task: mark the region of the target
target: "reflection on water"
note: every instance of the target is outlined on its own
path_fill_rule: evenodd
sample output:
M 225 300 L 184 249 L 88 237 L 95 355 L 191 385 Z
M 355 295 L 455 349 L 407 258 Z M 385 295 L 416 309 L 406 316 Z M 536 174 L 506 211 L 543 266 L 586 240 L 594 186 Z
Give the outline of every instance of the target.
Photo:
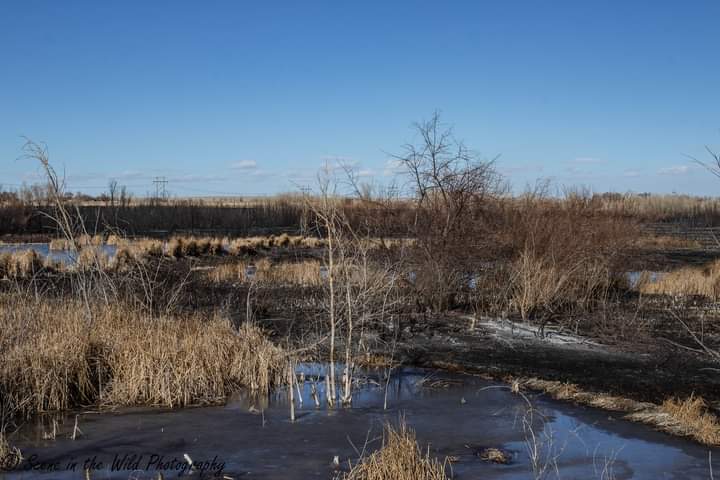
M 629 284 L 630 288 L 637 288 L 641 280 L 647 282 L 651 283 L 655 283 L 659 281 L 667 272 L 645 271 L 630 271 L 626 273 L 626 278 Z
M 303 403 L 296 401 L 296 422 L 290 422 L 287 388 L 262 398 L 240 392 L 232 396 L 225 406 L 166 411 L 147 409 L 125 409 L 114 413 L 81 414 L 80 426 L 85 436 L 75 441 L 67 439 L 74 422 L 74 415 L 66 416 L 55 441 L 42 438 L 51 423 L 27 425 L 12 437 L 25 453 L 50 462 L 92 457 L 110 464 L 115 455 L 138 454 L 146 463 L 153 455 L 181 459 L 187 454 L 194 460 L 215 458 L 224 463 L 223 472 L 233 478 L 290 479 L 333 478 L 332 458 L 337 455 L 343 467 L 361 451 L 380 447 L 383 422 L 397 422 L 401 415 L 416 432 L 422 448 L 441 458 L 452 457 L 455 479 L 534 479 L 527 448 L 536 446 L 541 461 L 553 463 L 546 478 L 556 478 L 555 463 L 562 479 L 709 479 L 708 450 L 691 442 L 655 432 L 646 427 L 625 422 L 608 413 L 550 401 L 541 396 L 530 396 L 535 409 L 532 426 L 538 444 L 528 444 L 528 431 L 523 426 L 529 408 L 525 400 L 502 385 L 490 383 L 477 378 L 402 368 L 388 378 L 386 371 L 369 372 L 356 382 L 352 408 L 329 408 L 324 404 L 326 367 L 306 363 L 298 368 Z M 508 466 L 482 462 L 478 453 L 487 447 L 503 448 L 513 456 Z M 0 478 L 14 479 L 27 478 L 53 479 L 78 478 L 77 474 L 14 471 Z M 128 479 L 128 472 L 112 472 L 107 467 L 97 470 L 92 478 Z M 133 478 L 157 478 L 157 473 L 141 469 Z M 316 407 L 311 393 L 317 390 L 321 406 Z M 176 478 L 175 472 L 165 472 L 165 478 Z M 382 408 L 387 394 L 388 410 Z M 343 366 L 339 366 L 337 374 L 341 378 Z M 712 456 L 720 462 L 720 451 Z

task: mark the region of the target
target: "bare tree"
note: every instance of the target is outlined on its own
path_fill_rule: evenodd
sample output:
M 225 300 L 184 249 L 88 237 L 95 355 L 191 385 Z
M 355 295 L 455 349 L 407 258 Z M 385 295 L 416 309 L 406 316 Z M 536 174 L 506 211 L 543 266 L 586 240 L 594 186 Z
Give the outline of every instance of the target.
M 455 137 L 452 130 L 441 122 L 439 113 L 435 112 L 429 120 L 413 124 L 419 139 L 416 144 L 405 144 L 402 153 L 392 156 L 404 169 L 414 203 L 414 216 L 409 235 L 417 240 L 419 269 L 425 269 L 424 281 L 429 283 L 425 291 L 435 298 L 430 300 L 434 308 L 442 308 L 449 302 L 448 298 L 467 273 L 463 267 L 472 265 L 473 255 L 479 251 L 478 244 L 483 238 L 482 208 L 488 198 L 496 196 L 501 190 L 501 179 L 494 167 L 495 159 L 485 160 Z
M 118 189 L 118 184 L 117 180 L 113 179 L 112 178 L 109 182 L 108 187 L 108 192 L 109 202 L 111 207 L 114 207 L 117 199 Z

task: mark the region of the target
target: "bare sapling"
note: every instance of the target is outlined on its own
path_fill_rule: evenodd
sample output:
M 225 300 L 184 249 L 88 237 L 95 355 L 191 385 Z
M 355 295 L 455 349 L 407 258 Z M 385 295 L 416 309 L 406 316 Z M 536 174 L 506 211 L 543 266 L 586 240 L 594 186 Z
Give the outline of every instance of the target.
M 388 260 L 380 261 L 371 257 L 374 245 L 370 227 L 363 224 L 353 224 L 349 218 L 346 209 L 342 208 L 336 192 L 339 181 L 330 173 L 331 169 L 327 166 L 318 177 L 319 195 L 315 201 L 308 203 L 316 218 L 316 229 L 326 239 L 327 309 L 330 322 L 328 374 L 326 378 L 328 405 L 333 406 L 338 398 L 336 382 L 336 365 L 338 340 L 344 345 L 343 365 L 339 399 L 343 406 L 351 406 L 355 360 L 366 323 L 372 320 L 382 322 L 386 311 L 393 306 L 400 303 L 395 290 L 395 275 L 399 265 Z M 356 193 L 361 190 L 352 169 L 343 167 L 349 184 Z M 358 194 L 357 202 L 375 201 L 366 195 Z M 374 204 L 383 204 L 380 200 Z
M 308 205 L 313 212 L 316 219 L 316 228 L 327 240 L 326 255 L 329 305 L 328 310 L 330 327 L 329 346 L 329 358 L 328 371 L 326 377 L 326 399 L 329 407 L 333 407 L 337 397 L 335 375 L 336 312 L 336 265 L 335 258 L 337 245 L 336 241 L 338 234 L 338 202 L 331 181 L 329 164 L 322 171 L 318 176 L 319 197 L 317 202 L 313 202 L 306 198 Z
M 288 386 L 289 397 L 290 418 L 291 422 L 295 422 L 295 414 L 294 391 L 294 379 L 295 375 L 293 366 L 292 361 L 290 361 L 288 371 Z
M 52 212 L 41 211 L 55 226 L 60 235 L 64 238 L 65 244 L 75 257 L 77 274 L 72 277 L 76 290 L 80 295 L 85 305 L 88 322 L 92 322 L 92 311 L 90 306 L 92 293 L 96 291 L 107 306 L 117 297 L 116 288 L 106 272 L 104 256 L 98 249 L 90 245 L 91 241 L 79 242 L 78 238 L 91 239 L 77 205 L 73 214 L 66 204 L 65 185 L 64 177 L 60 177 L 50 162 L 47 146 L 26 138 L 23 158 L 38 162 L 42 169 L 45 176 L 47 201 L 52 207 Z M 86 254 L 80 255 L 84 246 Z

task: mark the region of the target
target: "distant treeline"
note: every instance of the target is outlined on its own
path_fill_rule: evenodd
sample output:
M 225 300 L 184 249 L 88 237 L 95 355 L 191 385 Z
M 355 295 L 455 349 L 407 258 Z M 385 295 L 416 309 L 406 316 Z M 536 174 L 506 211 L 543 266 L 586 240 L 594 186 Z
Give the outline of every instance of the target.
M 81 217 L 87 231 L 91 233 L 116 230 L 128 235 L 161 236 L 177 232 L 204 233 L 216 235 L 230 235 L 234 236 L 258 233 L 270 233 L 300 230 L 307 219 L 306 212 L 302 204 L 277 201 L 258 203 L 245 206 L 230 206 L 206 204 L 192 201 L 186 201 L 167 204 L 160 203 L 128 206 L 94 205 L 74 205 L 69 211 Z M 56 226 L 51 217 L 54 213 L 52 207 L 45 205 L 36 205 L 21 203 L 7 203 L 0 206 L 0 234 L 55 234 Z
M 66 199 L 66 206 L 71 215 L 81 218 L 86 231 L 91 234 L 102 233 L 119 233 L 130 236 L 164 237 L 174 234 L 192 234 L 230 237 L 287 233 L 293 234 L 302 233 L 310 235 L 321 233 L 315 230 L 316 222 L 309 204 L 314 200 L 292 195 L 281 195 L 274 197 L 242 201 L 238 199 L 231 201 L 184 199 L 113 202 L 109 201 Z M 55 213 L 52 203 L 44 199 L 23 199 L 11 193 L 0 191 L 0 235 L 43 235 L 54 236 L 58 233 L 53 217 Z M 341 204 L 356 228 L 369 232 L 392 236 L 401 236 L 407 232 L 401 227 L 409 221 L 408 209 L 404 202 L 385 203 L 381 206 L 345 199 Z
M 312 233 L 315 222 L 308 204 L 301 196 L 284 195 L 257 200 L 225 202 L 194 199 L 164 201 L 128 202 L 68 199 L 71 213 L 81 216 L 88 233 L 118 231 L 131 236 L 165 236 L 176 233 L 234 236 L 287 233 Z M 533 202 L 551 203 L 561 208 L 582 203 L 586 212 L 630 218 L 640 222 L 676 224 L 691 227 L 711 227 L 720 225 L 720 199 L 709 197 L 696 197 L 677 195 L 579 194 L 575 191 L 560 198 L 533 199 Z M 11 192 L 0 192 L 0 235 L 55 235 L 56 227 L 51 217 L 54 212 L 49 203 L 36 198 L 23 198 Z M 408 223 L 413 221 L 412 204 L 401 200 L 385 201 L 381 204 L 348 199 L 343 203 L 346 214 L 356 228 L 366 229 L 374 234 L 389 237 L 407 235 Z M 523 196 L 486 199 L 492 212 L 504 211 L 509 207 L 517 208 L 526 201 Z

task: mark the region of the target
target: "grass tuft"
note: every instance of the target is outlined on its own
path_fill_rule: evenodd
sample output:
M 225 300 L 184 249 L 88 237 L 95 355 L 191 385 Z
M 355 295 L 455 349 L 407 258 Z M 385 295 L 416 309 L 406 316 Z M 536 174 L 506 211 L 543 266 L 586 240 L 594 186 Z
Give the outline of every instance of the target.
M 429 456 L 429 452 L 425 454 L 420 450 L 413 431 L 402 422 L 397 430 L 390 425 L 386 425 L 384 439 L 382 448 L 363 459 L 348 472 L 338 478 L 344 480 L 445 480 L 449 478 L 446 474 L 447 461 L 443 464 Z

